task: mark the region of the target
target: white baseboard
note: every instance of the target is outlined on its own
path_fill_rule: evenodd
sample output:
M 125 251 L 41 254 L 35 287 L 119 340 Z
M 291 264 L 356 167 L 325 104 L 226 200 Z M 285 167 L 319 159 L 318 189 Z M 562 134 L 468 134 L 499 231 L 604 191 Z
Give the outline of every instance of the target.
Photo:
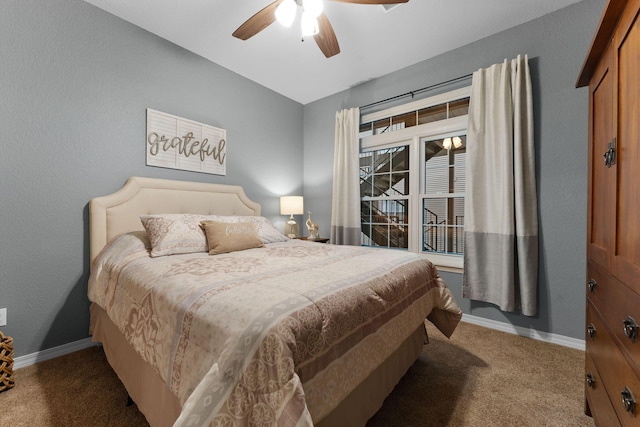
M 29 366 L 39 362 L 51 359 L 81 350 L 94 346 L 100 345 L 99 343 L 93 342 L 91 338 L 87 338 L 76 341 L 55 347 L 47 349 L 15 358 L 13 368 L 17 369 Z
M 541 341 L 563 346 L 584 351 L 585 349 L 585 341 L 578 339 L 551 333 L 538 331 L 533 329 L 516 326 L 502 322 L 471 315 L 463 314 L 462 321 L 500 331 L 527 337 Z
M 585 341 L 556 334 L 549 333 L 512 325 L 502 322 L 487 319 L 473 315 L 463 314 L 462 321 L 480 326 L 526 337 L 567 347 L 584 351 L 585 349 Z M 84 339 L 15 358 L 13 368 L 16 369 L 29 366 L 33 364 L 61 356 L 93 346 L 101 345 L 92 341 L 90 337 Z

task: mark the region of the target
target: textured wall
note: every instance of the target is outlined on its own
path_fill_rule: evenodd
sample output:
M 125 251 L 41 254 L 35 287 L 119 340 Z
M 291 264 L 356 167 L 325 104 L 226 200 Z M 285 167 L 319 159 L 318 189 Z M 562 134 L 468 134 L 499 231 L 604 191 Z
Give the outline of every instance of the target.
M 575 83 L 606 0 L 587 0 L 503 32 L 307 105 L 304 109 L 304 191 L 307 208 L 312 211 L 323 235 L 328 233 L 330 222 L 334 128 L 335 111 L 360 106 L 464 75 L 521 54 L 529 54 L 534 96 L 540 243 L 539 296 L 539 314 L 532 318 L 501 312 L 492 305 L 461 299 L 461 274 L 443 274 L 456 296 L 465 313 L 576 338 L 583 338 L 586 229 L 588 97 L 586 89 L 575 89 Z
M 0 9 L 0 180 L 0 308 L 8 307 L 8 325 L 1 330 L 14 338 L 15 356 L 19 356 L 88 337 L 88 301 L 85 294 L 88 275 L 88 201 L 93 197 L 107 194 L 119 189 L 130 175 L 244 185 L 249 197 L 263 205 L 263 214 L 284 225 L 278 211 L 278 195 L 302 193 L 302 106 L 80 0 L 58 0 L 51 2 L 28 0 L 3 0 Z M 145 108 L 151 108 L 227 129 L 227 176 L 218 176 L 145 166 Z
M 540 314 L 534 318 L 503 314 L 491 306 L 457 298 L 466 313 L 578 338 L 583 337 L 586 205 L 587 91 L 573 86 L 605 2 L 601 0 L 587 0 L 550 15 L 305 106 L 293 102 L 80 0 L 59 0 L 52 2 L 3 0 L 0 15 L 0 175 L 0 308 L 8 307 L 8 325 L 1 330 L 15 339 L 16 357 L 88 337 L 88 302 L 85 295 L 88 272 L 88 229 L 87 204 L 90 198 L 115 191 L 132 175 L 244 185 L 249 196 L 262 204 L 264 214 L 282 225 L 277 195 L 302 193 L 303 165 L 305 203 L 325 236 L 329 229 L 333 151 L 334 116 L 336 110 L 362 105 L 465 74 L 524 52 L 530 55 L 534 83 L 541 246 L 540 283 Z M 145 108 L 152 108 L 226 129 L 229 140 L 226 177 L 144 166 Z M 460 295 L 461 274 L 444 273 L 447 283 Z

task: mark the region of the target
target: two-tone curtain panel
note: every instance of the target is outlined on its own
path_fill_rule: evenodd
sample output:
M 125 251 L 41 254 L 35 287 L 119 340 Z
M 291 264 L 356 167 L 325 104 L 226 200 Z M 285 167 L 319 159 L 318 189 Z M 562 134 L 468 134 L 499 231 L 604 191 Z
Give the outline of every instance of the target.
M 537 312 L 538 234 L 532 94 L 528 57 L 519 55 L 516 59 L 476 71 L 473 75 L 468 124 L 465 208 L 465 243 L 463 297 L 495 304 L 502 310 L 511 312 L 520 309 L 523 315 L 532 316 Z
M 359 108 L 346 109 L 336 112 L 332 200 L 330 239 L 333 244 L 354 245 L 361 245 L 359 169 L 359 121 L 360 115 Z

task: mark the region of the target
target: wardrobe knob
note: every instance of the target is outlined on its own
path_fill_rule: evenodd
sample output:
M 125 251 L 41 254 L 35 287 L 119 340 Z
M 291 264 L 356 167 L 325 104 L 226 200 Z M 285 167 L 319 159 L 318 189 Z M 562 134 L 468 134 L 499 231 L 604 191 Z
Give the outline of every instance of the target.
M 586 376 L 586 383 L 588 387 L 593 388 L 595 384 L 595 378 L 592 373 L 587 373 Z
M 625 410 L 626 411 L 635 414 L 635 405 L 636 403 L 631 392 L 628 388 L 629 387 L 625 387 L 625 388 L 621 393 L 622 399 L 622 403 Z
M 615 150 L 616 140 L 615 138 L 607 144 L 607 152 L 606 150 L 603 156 L 604 158 L 604 162 L 607 168 L 610 168 L 615 162 L 616 153 Z
M 625 336 L 630 339 L 634 341 L 636 341 L 638 333 L 638 326 L 636 322 L 631 316 L 627 316 L 627 318 L 623 321 L 624 329 Z
M 587 333 L 589 337 L 593 339 L 595 337 L 596 329 L 594 325 L 592 324 L 590 324 L 587 328 Z
M 597 283 L 594 279 L 590 279 L 587 285 L 590 292 L 593 293 L 595 292 L 595 289 L 597 285 Z

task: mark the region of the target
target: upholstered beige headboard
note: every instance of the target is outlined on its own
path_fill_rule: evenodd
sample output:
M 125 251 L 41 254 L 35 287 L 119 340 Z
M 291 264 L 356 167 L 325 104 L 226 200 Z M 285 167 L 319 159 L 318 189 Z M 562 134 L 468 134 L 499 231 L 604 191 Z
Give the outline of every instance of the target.
M 143 230 L 139 215 L 151 214 L 189 213 L 211 215 L 260 215 L 260 205 L 250 200 L 241 186 L 169 180 L 140 177 L 131 177 L 120 190 L 110 195 L 93 198 L 89 205 L 90 229 L 90 264 L 110 239 L 124 232 Z

